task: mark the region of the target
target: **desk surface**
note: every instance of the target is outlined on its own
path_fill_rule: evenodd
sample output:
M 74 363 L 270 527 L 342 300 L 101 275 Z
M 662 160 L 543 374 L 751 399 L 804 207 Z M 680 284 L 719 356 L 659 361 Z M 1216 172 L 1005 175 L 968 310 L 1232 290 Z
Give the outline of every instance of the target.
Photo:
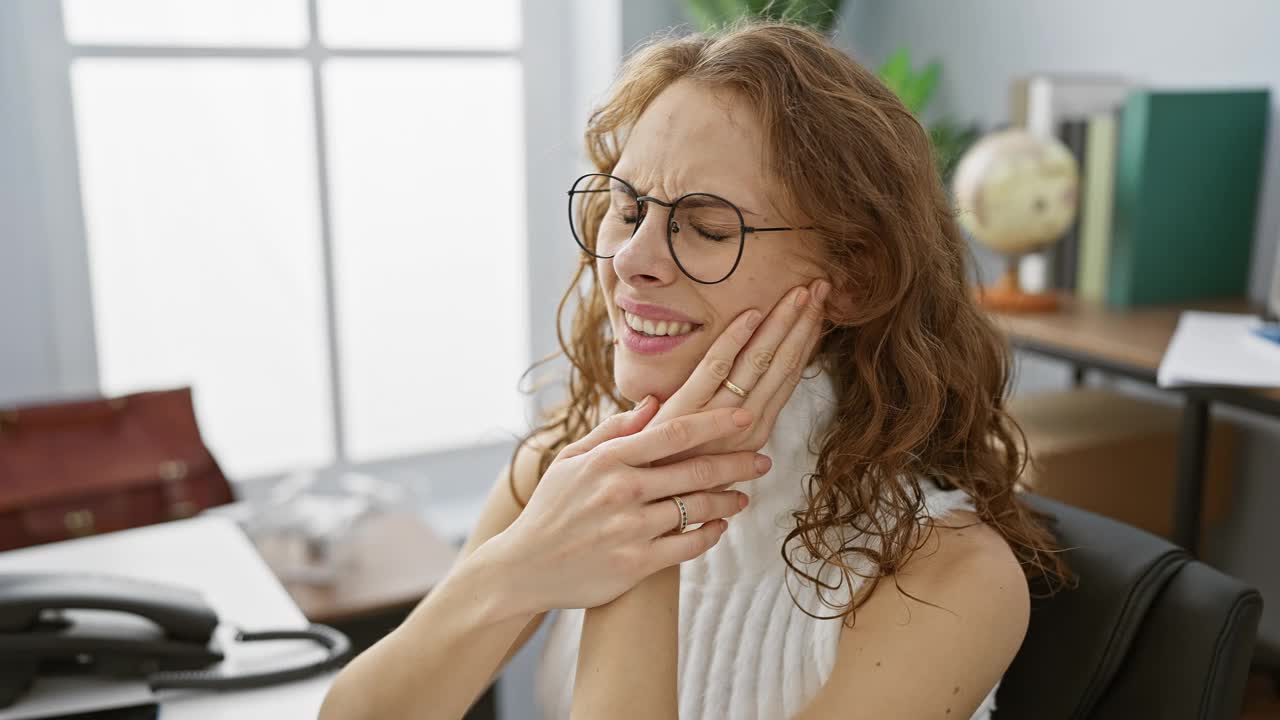
M 1252 310 L 1245 300 L 1204 301 L 1170 306 L 1140 307 L 1121 311 L 1108 309 L 1101 305 L 1064 297 L 1059 311 L 1046 313 L 991 313 L 991 317 L 1015 344 L 1031 343 L 1070 353 L 1089 356 L 1112 364 L 1125 365 L 1149 374 L 1152 382 L 1174 332 L 1181 312 L 1191 310 L 1244 313 Z M 1280 400 L 1280 389 L 1252 391 Z
M 417 603 L 447 575 L 459 552 L 438 535 L 415 514 L 398 513 L 378 516 L 364 522 L 344 554 L 349 560 L 335 582 L 326 586 L 285 580 L 283 585 L 309 620 L 321 623 L 335 623 Z M 258 550 L 270 566 L 278 572 L 287 565 L 287 559 L 297 548 L 282 539 L 262 539 L 257 542 Z

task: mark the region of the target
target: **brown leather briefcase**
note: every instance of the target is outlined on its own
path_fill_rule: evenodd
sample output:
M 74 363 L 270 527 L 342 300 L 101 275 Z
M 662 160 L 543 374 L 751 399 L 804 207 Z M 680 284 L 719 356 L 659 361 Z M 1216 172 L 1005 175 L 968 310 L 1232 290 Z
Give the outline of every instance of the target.
M 201 438 L 195 418 L 190 387 L 115 397 L 0 409 L 0 550 L 145 525 L 190 516 L 205 508 L 232 501 L 230 485 Z

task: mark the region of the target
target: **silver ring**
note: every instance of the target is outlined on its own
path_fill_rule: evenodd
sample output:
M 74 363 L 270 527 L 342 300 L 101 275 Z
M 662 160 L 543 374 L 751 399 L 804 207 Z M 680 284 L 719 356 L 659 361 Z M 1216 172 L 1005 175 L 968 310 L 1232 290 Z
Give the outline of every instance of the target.
M 675 530 L 676 533 L 683 533 L 687 526 L 688 521 L 686 504 L 679 496 L 670 496 L 670 499 L 676 503 L 680 513 L 680 521 L 678 530 Z
M 748 395 L 748 391 L 741 388 L 726 378 L 722 384 L 724 387 L 745 400 Z

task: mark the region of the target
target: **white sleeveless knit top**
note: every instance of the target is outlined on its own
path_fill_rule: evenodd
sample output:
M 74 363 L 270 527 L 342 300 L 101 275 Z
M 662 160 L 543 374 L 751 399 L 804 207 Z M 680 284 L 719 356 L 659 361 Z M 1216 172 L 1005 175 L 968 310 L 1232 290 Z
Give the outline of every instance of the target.
M 766 476 L 736 485 L 752 499 L 747 509 L 730 519 L 728 529 L 713 549 L 681 566 L 679 617 L 678 700 L 681 720 L 709 718 L 739 720 L 779 720 L 797 715 L 818 692 L 833 671 L 842 624 L 839 619 L 819 621 L 796 607 L 797 600 L 816 615 L 834 615 L 834 611 L 820 602 L 813 585 L 791 571 L 779 553 L 786 535 L 795 525 L 789 512 L 806 507 L 806 475 L 816 468 L 816 429 L 826 428 L 834 402 L 830 377 L 821 373 L 801 381 L 779 416 L 767 445 L 760 451 L 774 459 Z M 569 720 L 584 609 L 557 610 L 549 618 L 550 628 L 537 673 L 536 690 L 545 720 Z M 928 480 L 921 482 L 927 514 L 935 520 L 956 509 L 974 510 L 969 496 L 961 490 L 944 491 Z M 860 586 L 861 578 L 855 577 L 855 586 L 823 591 L 827 601 L 845 603 Z M 991 689 L 972 720 L 990 720 L 997 688 Z M 838 571 L 808 570 L 833 584 L 841 582 Z M 802 555 L 804 546 L 794 539 L 788 549 L 799 547 Z

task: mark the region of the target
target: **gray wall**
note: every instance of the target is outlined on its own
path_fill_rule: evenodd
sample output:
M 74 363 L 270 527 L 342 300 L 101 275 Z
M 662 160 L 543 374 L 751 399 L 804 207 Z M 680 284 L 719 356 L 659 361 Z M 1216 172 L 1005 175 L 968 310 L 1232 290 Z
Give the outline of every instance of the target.
M 685 3 L 681 0 L 622 0 L 621 34 L 623 51 L 628 53 L 653 33 L 686 23 Z

